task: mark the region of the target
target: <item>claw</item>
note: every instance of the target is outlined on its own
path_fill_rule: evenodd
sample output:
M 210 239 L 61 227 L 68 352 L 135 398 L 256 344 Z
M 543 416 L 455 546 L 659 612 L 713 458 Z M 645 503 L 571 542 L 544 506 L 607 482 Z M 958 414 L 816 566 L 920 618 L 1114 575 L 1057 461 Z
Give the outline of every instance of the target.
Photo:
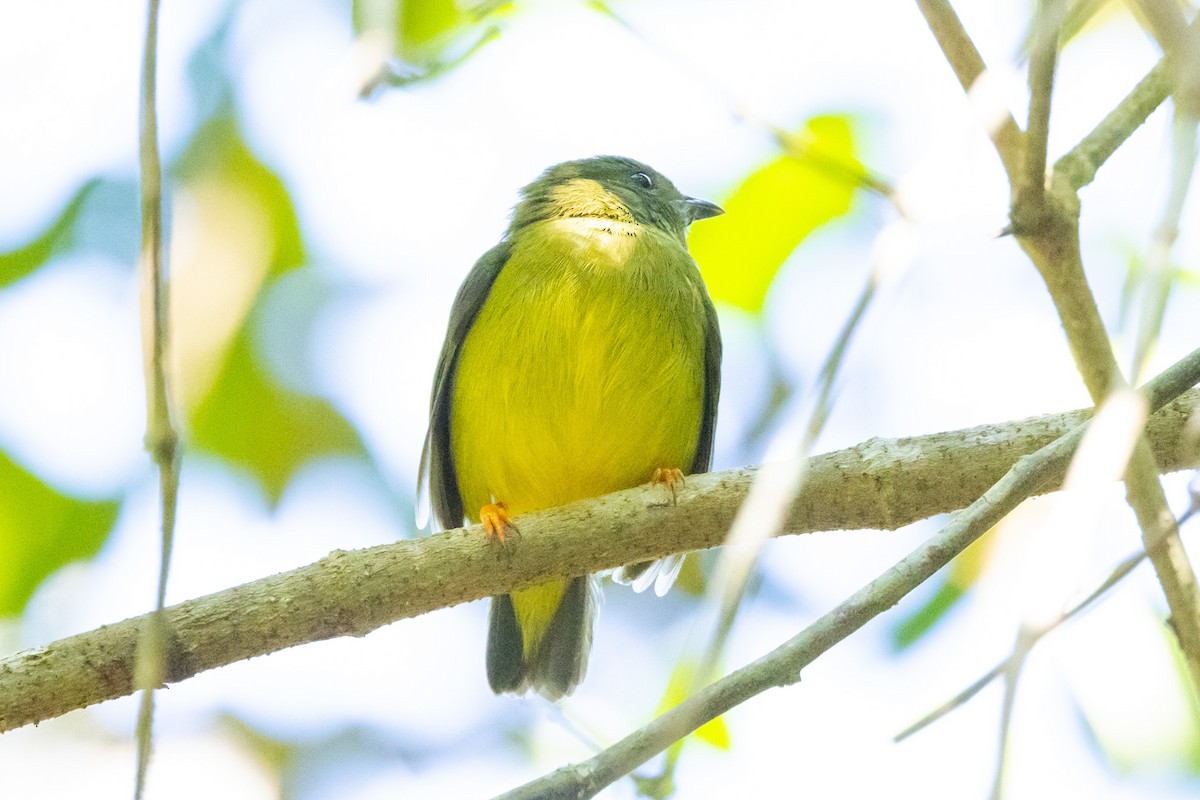
M 672 499 L 672 506 L 677 505 L 677 487 L 685 485 L 684 476 L 680 468 L 667 468 L 661 467 L 656 469 L 651 480 L 651 485 L 664 485 L 670 490 Z
M 507 550 L 511 546 L 511 541 L 519 537 L 519 529 L 515 525 L 505 503 L 499 502 L 482 506 L 479 515 L 480 522 L 484 526 L 486 538 L 490 541 L 498 544 Z

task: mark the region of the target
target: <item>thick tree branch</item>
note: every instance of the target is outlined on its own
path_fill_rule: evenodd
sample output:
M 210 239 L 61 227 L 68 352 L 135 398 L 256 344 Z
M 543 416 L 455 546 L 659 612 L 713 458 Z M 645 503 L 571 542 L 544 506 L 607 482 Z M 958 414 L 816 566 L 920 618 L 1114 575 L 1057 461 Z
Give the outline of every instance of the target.
M 477 526 L 352 552 L 337 551 L 313 564 L 179 604 L 168 609 L 167 682 L 177 682 L 209 669 L 308 642 L 349 635 L 360 636 L 396 620 L 509 591 L 555 575 L 583 574 L 676 552 L 719 546 L 754 477 L 754 468 L 690 477 L 675 508 L 658 505 L 659 495 L 641 487 L 521 517 L 522 538 L 508 559 L 491 547 Z M 969 505 L 1021 457 L 1051 442 L 1087 418 L 1079 411 L 942 434 L 895 440 L 876 440 L 811 459 L 806 486 L 790 508 L 784 533 L 871 528 L 890 529 Z M 132 692 L 135 642 L 146 617 L 138 617 L 0 659 L 0 732 Z M 1200 390 L 1189 393 L 1152 418 L 1147 429 L 1163 471 L 1190 467 L 1195 461 L 1184 434 L 1187 419 L 1200 407 Z
M 830 648 L 891 607 L 994 526 L 1026 498 L 1060 482 L 1087 427 L 1085 421 L 1035 453 L 1023 457 L 994 484 L 925 543 L 789 641 L 763 657 L 713 683 L 641 728 L 585 762 L 564 767 L 501 796 L 496 800 L 536 800 L 551 797 L 589 798 L 700 726 L 766 690 L 798 682 L 801 670 Z M 1200 349 L 1147 385 L 1147 400 L 1151 409 L 1159 408 L 1189 382 L 1200 379 Z

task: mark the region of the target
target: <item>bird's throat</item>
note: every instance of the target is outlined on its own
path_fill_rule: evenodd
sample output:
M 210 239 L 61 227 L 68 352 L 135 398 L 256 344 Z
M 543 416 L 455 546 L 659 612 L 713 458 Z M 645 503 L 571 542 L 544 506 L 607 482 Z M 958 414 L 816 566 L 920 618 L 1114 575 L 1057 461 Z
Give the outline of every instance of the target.
M 555 186 L 550 192 L 548 217 L 561 219 L 570 218 L 591 218 L 606 219 L 629 224 L 635 224 L 634 217 L 627 205 L 611 192 L 607 190 L 597 181 L 589 179 L 575 179 Z

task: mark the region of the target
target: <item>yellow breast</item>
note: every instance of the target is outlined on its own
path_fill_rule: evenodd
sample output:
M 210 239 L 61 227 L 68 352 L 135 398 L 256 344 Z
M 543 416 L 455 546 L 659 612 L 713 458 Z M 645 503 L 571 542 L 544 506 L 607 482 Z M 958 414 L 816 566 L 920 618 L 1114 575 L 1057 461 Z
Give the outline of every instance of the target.
M 463 346 L 456 371 L 451 412 L 451 445 L 465 510 L 473 520 L 480 507 L 494 500 L 505 502 L 515 514 L 645 483 L 656 467 L 690 467 L 696 448 L 703 408 L 705 325 L 702 283 L 693 261 L 678 241 L 651 228 L 600 219 L 559 219 L 533 224 L 521 232 Z

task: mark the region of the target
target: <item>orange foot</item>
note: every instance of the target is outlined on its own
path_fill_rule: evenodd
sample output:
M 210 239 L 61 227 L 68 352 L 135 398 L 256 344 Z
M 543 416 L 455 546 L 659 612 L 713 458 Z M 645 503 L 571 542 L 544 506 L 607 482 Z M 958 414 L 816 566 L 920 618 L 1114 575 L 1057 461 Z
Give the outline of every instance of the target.
M 677 496 L 677 487 L 685 485 L 684 476 L 680 468 L 667 468 L 661 467 L 656 469 L 651 480 L 651 485 L 664 485 L 670 490 L 672 499 L 672 505 L 676 505 Z
M 499 544 L 507 550 L 510 545 L 510 540 L 519 537 L 519 529 L 513 524 L 511 516 L 504 502 L 484 505 L 479 512 L 480 523 L 485 527 L 485 534 L 488 540 Z

